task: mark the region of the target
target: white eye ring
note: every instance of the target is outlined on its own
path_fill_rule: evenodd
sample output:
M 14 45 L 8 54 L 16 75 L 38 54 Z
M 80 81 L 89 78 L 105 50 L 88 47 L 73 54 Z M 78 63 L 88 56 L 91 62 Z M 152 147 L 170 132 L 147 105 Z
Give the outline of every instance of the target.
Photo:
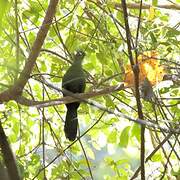
M 82 50 L 78 50 L 80 51 L 77 51 L 77 55 L 80 56 L 84 56 L 85 54 Z

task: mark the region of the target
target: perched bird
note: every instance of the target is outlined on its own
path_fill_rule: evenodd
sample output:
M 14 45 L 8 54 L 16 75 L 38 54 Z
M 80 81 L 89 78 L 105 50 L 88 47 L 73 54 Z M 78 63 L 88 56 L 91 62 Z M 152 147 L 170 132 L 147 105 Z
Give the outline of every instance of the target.
M 147 76 L 141 84 L 140 89 L 141 96 L 144 100 L 148 101 L 152 101 L 152 100 L 154 96 L 153 88 L 152 87 L 151 83 L 148 79 Z
M 74 61 L 73 63 L 69 68 L 62 79 L 62 88 L 69 91 L 73 93 L 83 93 L 85 89 L 85 76 L 82 67 L 82 61 L 85 55 L 85 54 L 83 51 L 79 50 L 74 56 Z M 77 133 L 78 120 L 77 115 L 77 110 L 80 104 L 80 102 L 72 102 L 74 103 L 70 103 L 66 104 L 67 110 L 65 122 L 64 130 L 66 137 L 67 138 L 71 141 L 74 141 L 76 137 Z M 63 93 L 63 96 L 68 96 L 68 94 Z

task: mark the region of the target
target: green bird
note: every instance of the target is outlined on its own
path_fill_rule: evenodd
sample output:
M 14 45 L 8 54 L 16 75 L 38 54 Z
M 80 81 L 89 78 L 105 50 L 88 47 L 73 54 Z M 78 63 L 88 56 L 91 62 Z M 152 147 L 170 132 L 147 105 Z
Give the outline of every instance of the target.
M 85 55 L 85 54 L 83 51 L 79 50 L 74 56 L 74 61 L 72 65 L 69 68 L 62 79 L 62 88 L 67 90 L 73 93 L 83 93 L 85 89 L 85 76 L 84 72 L 82 68 L 82 61 Z M 77 110 L 80 104 L 80 102 L 72 102 L 74 103 L 70 103 L 66 104 L 67 110 L 65 122 L 64 130 L 66 138 L 67 138 L 71 141 L 73 141 L 76 139 L 78 122 L 77 114 Z M 63 96 L 68 96 L 68 94 L 63 93 Z

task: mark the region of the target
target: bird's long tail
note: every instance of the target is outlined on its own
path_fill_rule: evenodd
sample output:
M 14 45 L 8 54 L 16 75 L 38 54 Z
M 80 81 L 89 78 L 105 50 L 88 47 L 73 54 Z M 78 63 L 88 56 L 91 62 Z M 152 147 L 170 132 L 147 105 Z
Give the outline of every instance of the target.
M 65 123 L 64 129 L 66 137 L 67 138 L 71 141 L 74 141 L 76 137 L 77 133 L 78 120 L 77 115 L 77 107 L 70 106 L 72 107 L 67 107 L 67 111 Z

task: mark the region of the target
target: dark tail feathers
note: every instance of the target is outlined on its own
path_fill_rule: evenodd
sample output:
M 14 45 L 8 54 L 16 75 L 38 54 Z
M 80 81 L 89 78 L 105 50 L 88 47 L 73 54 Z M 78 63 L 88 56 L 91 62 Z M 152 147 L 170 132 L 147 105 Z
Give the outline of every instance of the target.
M 77 108 L 74 108 L 70 107 L 72 108 L 67 108 L 67 112 L 66 117 L 64 129 L 66 138 L 67 138 L 71 141 L 74 141 L 76 139 L 77 131 L 78 122 L 77 115 Z

